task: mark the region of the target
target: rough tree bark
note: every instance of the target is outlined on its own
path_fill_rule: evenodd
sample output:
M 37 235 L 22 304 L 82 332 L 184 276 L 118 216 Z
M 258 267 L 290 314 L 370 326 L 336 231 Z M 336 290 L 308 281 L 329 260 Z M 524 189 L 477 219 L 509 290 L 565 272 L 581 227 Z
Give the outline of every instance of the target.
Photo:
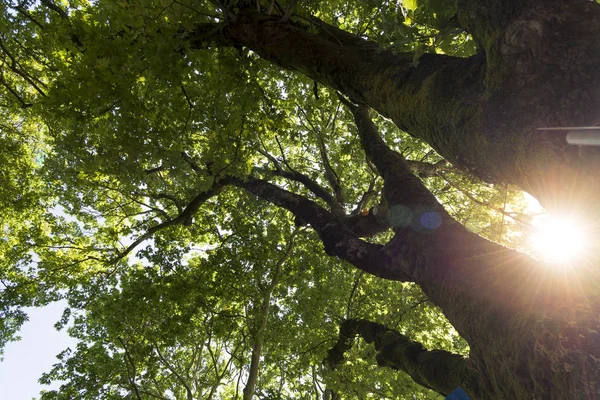
M 590 281 L 587 287 L 579 281 L 586 274 L 580 269 L 581 275 L 554 270 L 519 253 L 514 252 L 469 233 L 446 214 L 436 200 L 409 171 L 409 168 L 399 154 L 390 150 L 380 138 L 364 107 L 352 107 L 364 149 L 385 179 L 384 191 L 389 204 L 407 205 L 414 210 L 434 210 L 443 218 L 439 228 L 427 233 L 401 226 L 395 227 L 395 236 L 386 246 L 394 256 L 403 259 L 410 269 L 405 271 L 443 311 L 472 347 L 468 365 L 480 374 L 478 383 L 464 382 L 480 398 L 580 398 L 594 398 L 598 393 L 598 376 L 585 371 L 598 371 L 597 359 L 600 351 L 597 320 L 598 301 L 597 282 Z
M 535 195 L 547 208 L 585 214 L 588 220 L 597 222 L 600 162 L 598 156 L 579 156 L 577 149 L 566 145 L 565 133 L 540 132 L 539 127 L 596 125 L 600 123 L 600 6 L 590 1 L 528 0 L 524 1 L 480 0 L 455 0 L 460 23 L 474 38 L 482 49 L 478 55 L 466 59 L 430 54 L 423 55 L 415 69 L 412 54 L 395 54 L 313 18 L 308 24 L 291 19 L 285 22 L 252 12 L 241 12 L 224 25 L 200 25 L 190 38 L 193 47 L 204 47 L 209 40 L 222 45 L 245 46 L 278 65 L 299 72 L 346 95 L 353 103 L 347 102 L 355 116 L 364 149 L 385 180 L 385 195 L 391 210 L 409 215 L 396 215 L 393 239 L 384 247 L 362 242 L 342 221 L 314 203 L 262 181 L 240 181 L 234 184 L 287 209 L 316 229 L 328 254 L 340 257 L 366 271 L 385 278 L 416 282 L 447 317 L 472 347 L 466 367 L 472 380 L 464 383 L 474 397 L 496 399 L 592 399 L 600 397 L 600 333 L 598 277 L 593 264 L 575 269 L 550 269 L 536 261 L 475 236 L 453 221 L 413 174 L 407 164 L 380 139 L 363 104 L 392 119 L 403 130 L 433 146 L 447 161 L 488 181 L 513 183 Z M 435 227 L 422 221 L 432 216 Z M 442 394 L 449 388 L 433 387 Z
M 411 172 L 407 163 L 384 143 L 364 106 L 355 106 L 347 102 L 354 114 L 363 147 L 385 181 L 384 192 L 389 204 L 395 235 L 386 246 L 373 245 L 361 240 L 352 232 L 346 229 L 340 219 L 306 198 L 288 192 L 264 181 L 252 178 L 232 183 L 292 212 L 310 224 L 318 233 L 328 254 L 340 257 L 367 272 L 389 279 L 416 282 L 433 302 L 440 307 L 454 326 L 472 347 L 461 384 L 474 398 L 509 399 L 593 399 L 599 394 L 600 346 L 600 322 L 597 317 L 598 303 L 597 279 L 581 282 L 582 275 L 548 267 L 519 252 L 510 250 L 472 234 L 451 218 L 433 196 Z M 447 381 L 433 379 L 440 371 L 431 372 L 426 385 L 441 393 L 447 393 Z M 418 369 L 404 368 L 418 382 L 422 382 L 425 365 L 421 364 Z M 397 356 L 410 354 L 399 350 Z
M 330 368 L 335 369 L 343 363 L 345 354 L 352 346 L 355 336 L 359 336 L 369 343 L 373 342 L 377 353 L 376 357 L 378 365 L 406 372 L 419 384 L 445 395 L 449 394 L 455 389 L 460 386 L 472 393 L 477 389 L 470 386 L 475 380 L 472 375 L 473 371 L 469 369 L 466 361 L 462 356 L 444 351 L 428 351 L 420 344 L 411 340 L 405 336 L 380 324 L 366 320 L 356 319 L 351 319 L 343 322 L 340 329 L 338 342 L 329 350 L 325 363 Z
M 430 144 L 448 161 L 488 181 L 512 183 L 535 195 L 547 207 L 573 211 L 591 205 L 591 199 L 600 187 L 596 177 L 600 167 L 598 156 L 579 157 L 576 147 L 566 145 L 565 132 L 544 132 L 536 128 L 597 125 L 600 121 L 600 74 L 597 69 L 600 57 L 600 6 L 588 0 L 546 1 L 457 0 L 455 5 L 463 28 L 474 36 L 482 51 L 472 58 L 459 58 L 430 54 L 423 55 L 415 69 L 412 54 L 395 54 L 313 18 L 309 24 L 296 22 L 281 23 L 278 19 L 251 12 L 241 13 L 231 22 L 220 27 L 217 38 L 215 26 L 200 25 L 191 37 L 192 46 L 202 47 L 212 40 L 224 45 L 246 46 L 266 59 L 286 68 L 298 71 L 323 84 L 338 90 L 357 102 L 364 103 L 395 122 L 400 128 Z

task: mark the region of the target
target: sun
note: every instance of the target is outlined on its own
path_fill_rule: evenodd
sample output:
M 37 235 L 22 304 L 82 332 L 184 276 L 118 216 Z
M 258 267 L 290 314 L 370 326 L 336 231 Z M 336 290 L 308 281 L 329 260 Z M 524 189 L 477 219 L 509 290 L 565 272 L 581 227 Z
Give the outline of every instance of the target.
M 532 219 L 533 231 L 531 239 L 535 255 L 546 261 L 560 263 L 575 259 L 582 255 L 586 246 L 586 235 L 583 226 L 575 220 L 567 218 L 551 217 L 547 215 L 542 215 Z

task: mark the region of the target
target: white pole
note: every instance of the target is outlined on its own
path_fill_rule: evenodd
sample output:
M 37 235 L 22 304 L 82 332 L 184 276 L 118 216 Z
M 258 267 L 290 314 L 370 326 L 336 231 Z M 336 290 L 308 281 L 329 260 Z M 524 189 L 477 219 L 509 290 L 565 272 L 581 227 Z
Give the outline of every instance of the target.
M 571 145 L 586 146 L 600 146 L 600 128 L 595 130 L 587 129 L 577 129 L 568 131 L 566 138 L 567 143 Z

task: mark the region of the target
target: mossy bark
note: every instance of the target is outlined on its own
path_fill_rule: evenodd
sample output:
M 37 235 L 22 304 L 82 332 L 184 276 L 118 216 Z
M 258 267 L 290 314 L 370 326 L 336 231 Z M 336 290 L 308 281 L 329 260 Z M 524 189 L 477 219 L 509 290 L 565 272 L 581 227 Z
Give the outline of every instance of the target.
M 365 104 L 391 119 L 405 131 L 428 142 L 451 163 L 489 181 L 513 183 L 537 196 L 547 207 L 582 213 L 597 225 L 600 161 L 598 156 L 580 156 L 578 149 L 566 145 L 564 132 L 545 132 L 538 127 L 596 125 L 600 123 L 600 6 L 590 1 L 482 1 L 457 0 L 460 21 L 480 45 L 482 53 L 467 59 L 425 54 L 414 67 L 412 54 L 395 54 L 314 19 L 310 25 L 280 21 L 253 13 L 241 14 L 219 32 L 221 41 L 250 48 L 264 58 L 342 92 L 355 104 Z M 572 269 L 552 269 L 526 256 L 474 236 L 452 220 L 393 153 L 381 146 L 373 133 L 361 137 L 364 147 L 386 182 L 385 194 L 389 206 L 402 205 L 418 212 L 437 211 L 442 221 L 437 229 L 420 229 L 416 224 L 395 227 L 395 237 L 385 246 L 376 246 L 361 241 L 337 219 L 308 200 L 259 181 L 234 183 L 298 215 L 318 232 L 327 252 L 383 278 L 415 281 L 448 318 L 472 348 L 468 364 L 477 373 L 476 397 L 494 399 L 592 399 L 600 397 L 600 286 L 595 264 Z
M 507 2 L 489 1 L 485 2 L 457 1 L 460 21 L 481 46 L 481 53 L 471 58 L 459 58 L 430 54 L 422 55 L 415 66 L 412 54 L 395 54 L 315 19 L 308 25 L 286 23 L 256 14 L 241 14 L 235 22 L 225 26 L 221 33 L 227 42 L 249 47 L 264 58 L 289 69 L 298 71 L 319 82 L 340 91 L 354 101 L 366 104 L 392 120 L 402 129 L 428 143 L 453 164 L 487 181 L 513 183 L 535 195 L 546 206 L 564 210 L 590 206 L 589 200 L 600 188 L 596 175 L 600 168 L 600 156 L 581 157 L 576 147 L 566 145 L 565 132 L 549 132 L 537 129 L 545 127 L 597 125 L 600 121 L 600 73 L 597 68 L 600 63 L 600 6 L 588 1 L 564 3 L 551 1 Z M 562 194 L 566 185 L 570 196 Z
M 476 379 L 466 360 L 463 356 L 443 351 L 429 351 L 420 344 L 399 333 L 380 324 L 371 321 L 360 319 L 351 319 L 343 322 L 340 328 L 338 341 L 329 351 L 324 363 L 331 369 L 336 369 L 343 363 L 345 354 L 352 346 L 355 336 L 359 336 L 368 343 L 374 343 L 377 353 L 376 358 L 379 365 L 406 372 L 419 384 L 447 396 L 455 389 L 460 386 L 467 389 L 471 393 L 478 393 Z
M 384 193 L 391 208 L 398 204 L 412 209 L 413 221 L 410 225 L 394 226 L 395 237 L 384 247 L 393 260 L 401 259 L 405 274 L 419 285 L 434 304 L 438 305 L 472 348 L 469 364 L 477 373 L 476 380 L 462 383 L 480 398 L 529 398 L 532 393 L 539 398 L 586 398 L 600 392 L 599 378 L 581 371 L 598 371 L 600 322 L 596 316 L 600 307 L 598 274 L 592 271 L 553 270 L 523 254 L 502 247 L 468 232 L 448 215 L 430 192 L 409 172 L 410 168 L 399 154 L 389 149 L 380 137 L 364 106 L 358 107 L 346 102 L 354 114 L 363 149 L 385 179 Z M 439 228 L 419 226 L 421 209 L 439 215 Z M 573 342 L 573 325 L 579 337 Z
M 395 227 L 395 237 L 385 246 L 374 245 L 362 241 L 344 227 L 342 221 L 306 198 L 288 192 L 263 181 L 251 179 L 232 183 L 290 211 L 307 221 L 318 233 L 328 254 L 342 258 L 369 273 L 388 279 L 416 282 L 431 301 L 441 308 L 450 321 L 472 347 L 468 362 L 469 378 L 462 384 L 474 398 L 493 399 L 594 399 L 600 392 L 600 334 L 598 273 L 594 271 L 553 270 L 523 254 L 507 249 L 474 235 L 444 215 L 442 225 L 428 231 L 417 229 L 416 223 Z M 427 385 L 443 393 L 449 388 L 435 384 L 439 371 L 425 371 L 431 363 L 418 363 L 418 368 L 403 368 L 418 381 L 424 381 L 423 374 L 427 375 Z M 385 174 L 396 188 L 418 193 L 419 181 Z M 388 160 L 379 164 L 379 169 L 397 166 Z M 435 208 L 425 193 L 421 191 L 423 203 Z M 405 352 L 397 348 L 396 356 L 401 357 Z M 415 200 L 414 196 L 393 198 Z

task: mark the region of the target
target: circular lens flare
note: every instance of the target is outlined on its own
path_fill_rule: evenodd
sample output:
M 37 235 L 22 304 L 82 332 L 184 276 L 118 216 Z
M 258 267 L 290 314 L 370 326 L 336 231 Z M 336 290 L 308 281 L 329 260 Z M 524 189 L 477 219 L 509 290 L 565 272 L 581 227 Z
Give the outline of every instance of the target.
M 565 262 L 575 258 L 581 254 L 585 248 L 586 237 L 583 227 L 575 221 L 561 218 L 553 218 L 546 216 L 541 216 L 534 219 L 533 223 L 534 227 L 534 232 L 531 238 L 535 253 L 541 258 L 549 262 Z

